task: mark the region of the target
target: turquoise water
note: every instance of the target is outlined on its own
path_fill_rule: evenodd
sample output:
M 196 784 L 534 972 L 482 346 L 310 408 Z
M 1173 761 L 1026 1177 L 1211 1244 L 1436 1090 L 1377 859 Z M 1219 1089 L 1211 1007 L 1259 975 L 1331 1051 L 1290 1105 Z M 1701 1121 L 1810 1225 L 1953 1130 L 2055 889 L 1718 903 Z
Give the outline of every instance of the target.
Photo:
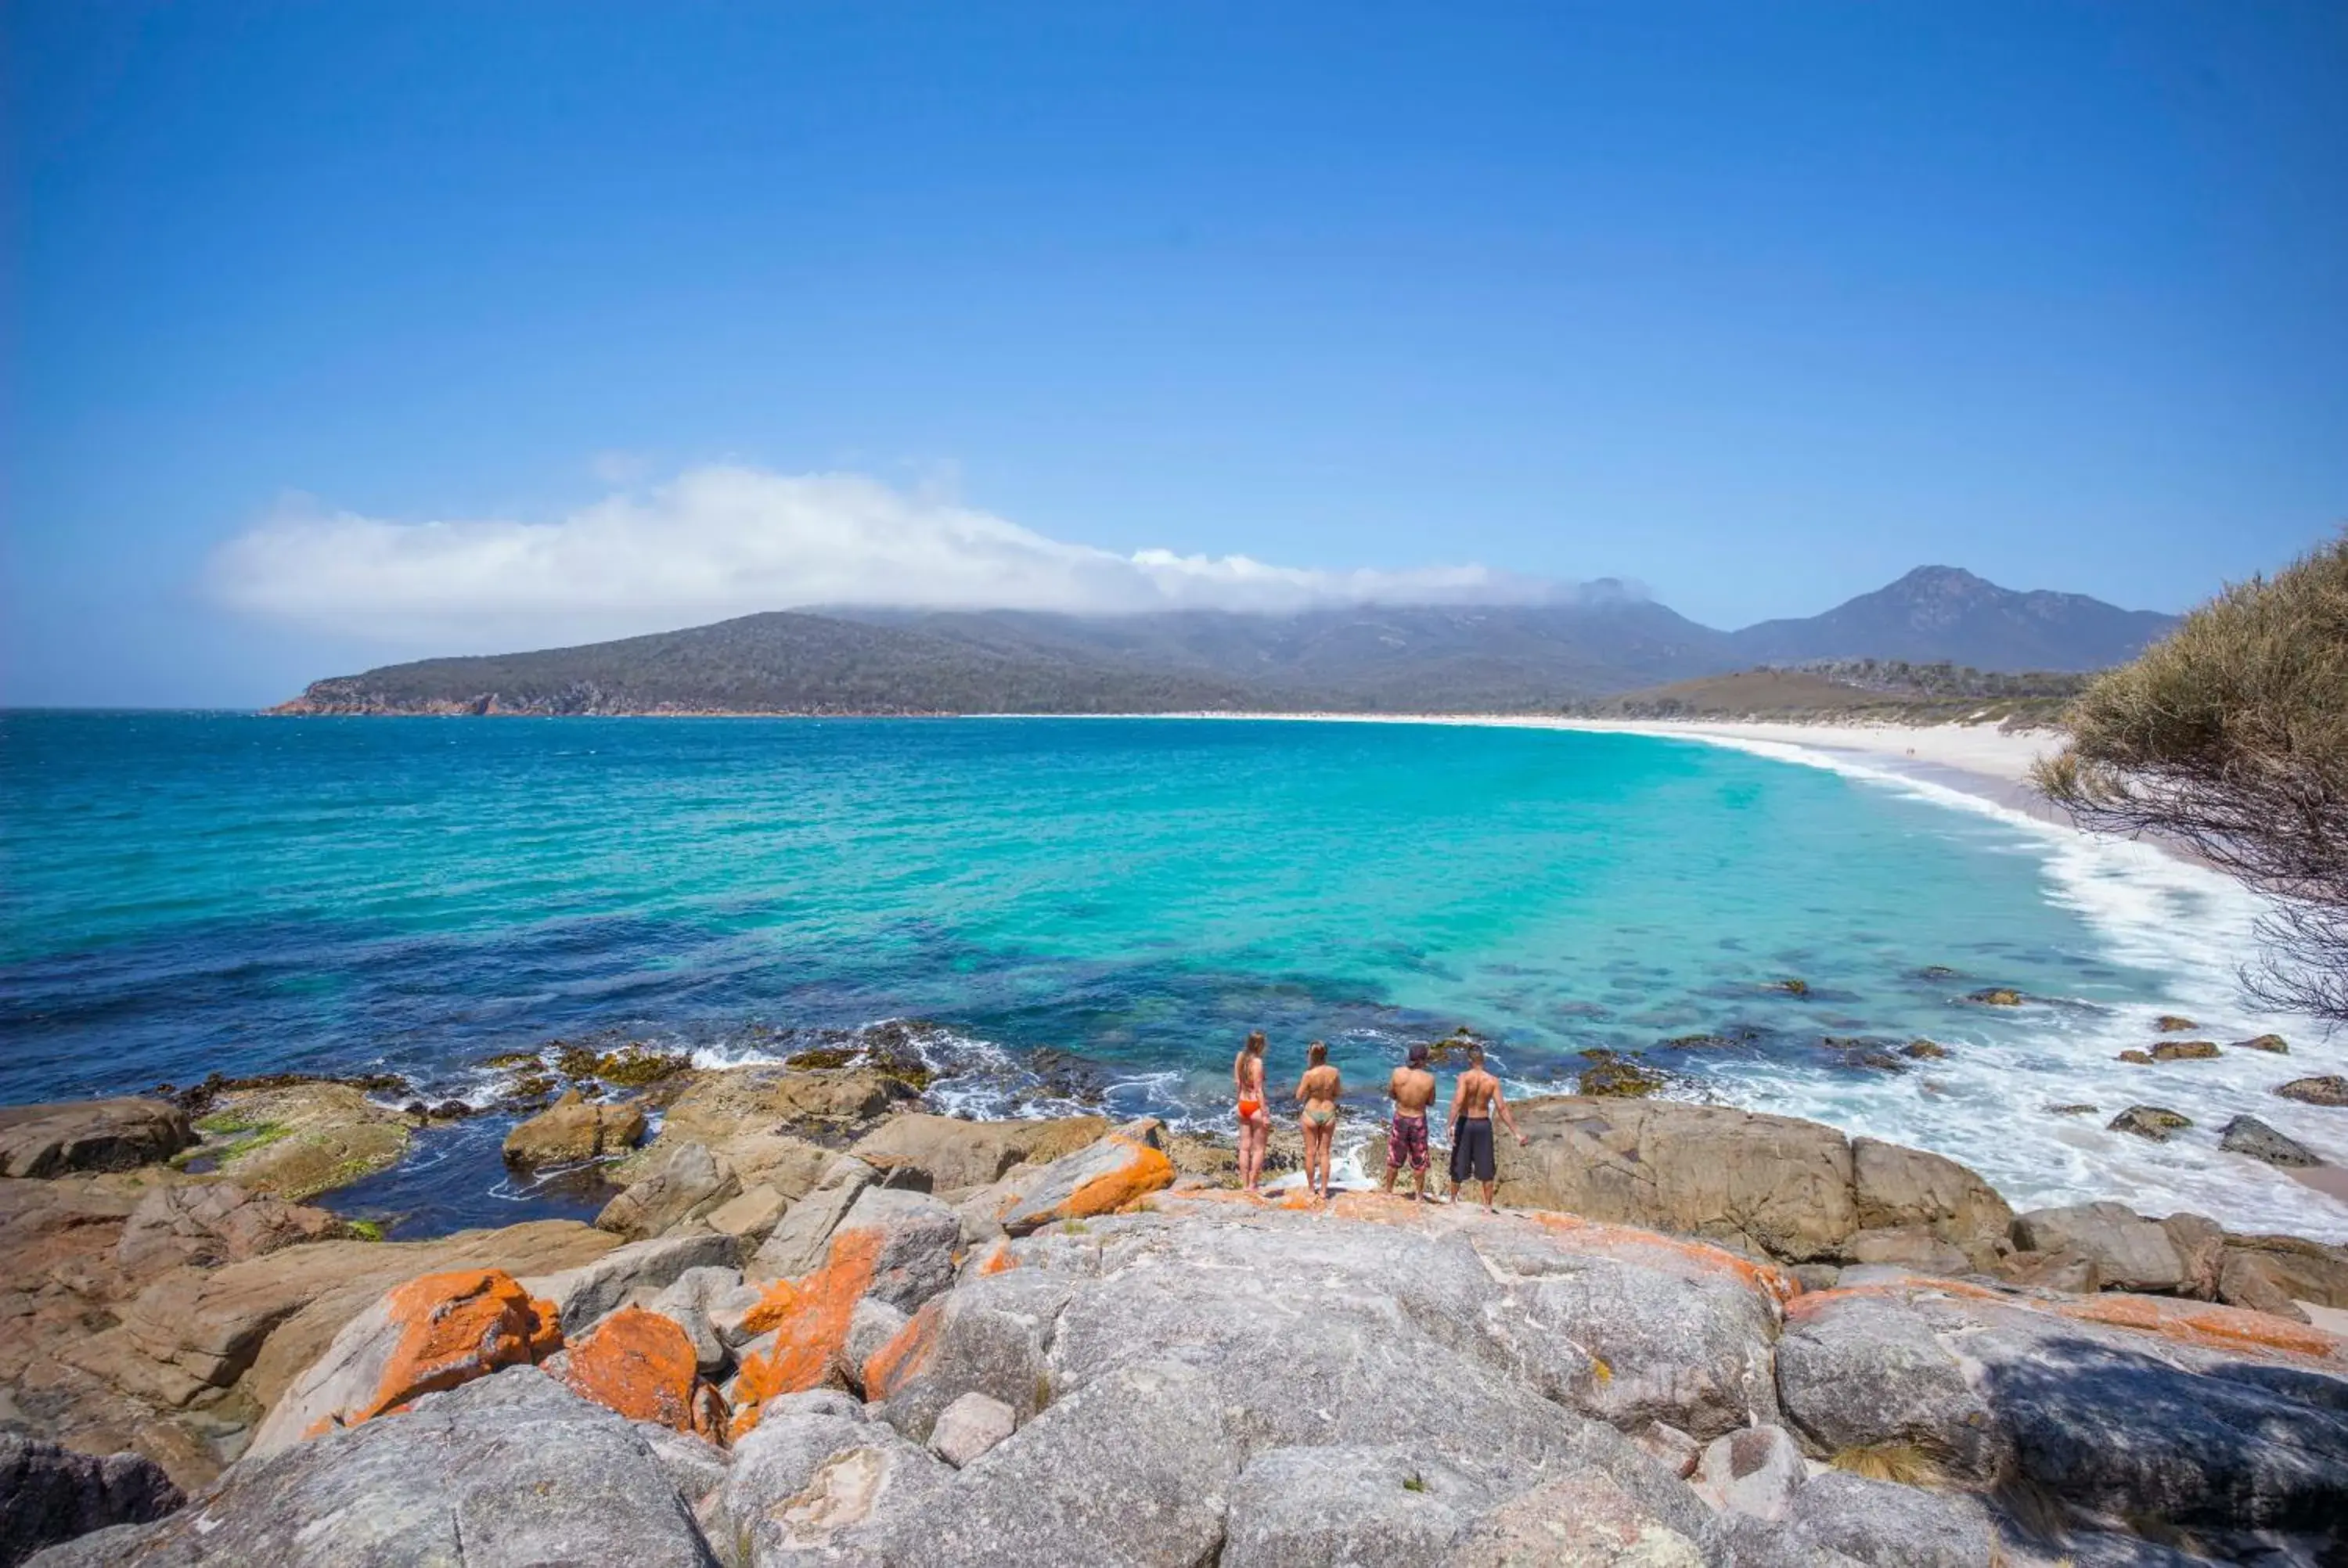
M 1569 1082 L 1585 1050 L 1646 1050 L 1692 1094 L 1820 1117 L 1968 1158 L 2021 1202 L 2111 1194 L 2348 1235 L 2348 1211 L 2213 1146 L 2228 1109 L 2248 1109 L 2318 1143 L 2340 1134 L 2263 1090 L 2331 1050 L 2309 1034 L 2289 1064 L 2249 1054 L 2147 1071 L 2113 1063 L 2161 1011 L 2184 1010 L 2222 1040 L 2273 1025 L 2240 1011 L 2230 967 L 2247 953 L 2248 900 L 2211 877 L 2128 846 L 2100 846 L 1910 784 L 1704 745 L 1625 735 L 1426 725 L 1187 721 L 287 721 L 214 714 L 15 714 L 0 721 L 0 1101 L 188 1083 L 208 1071 L 395 1070 L 434 1096 L 480 1091 L 482 1056 L 598 1029 L 692 1048 L 712 1063 L 776 1053 L 795 1031 L 913 1017 L 940 1024 L 941 1101 L 973 1112 L 1052 1109 L 1066 1084 L 1029 1071 L 1038 1047 L 1075 1053 L 1114 1109 L 1227 1122 L 1222 1085 L 1240 1035 L 1264 1027 L 1283 1072 L 1320 1037 L 1356 1083 L 1369 1084 L 1406 1042 L 1465 1023 L 1488 1036 L 1519 1091 Z M 2187 1110 L 2201 1125 L 2172 1148 L 2139 1147 L 2044 1104 L 2146 1099 Z M 1825 1037 L 1941 1040 L 1953 1054 L 1897 1073 L 1849 1063 Z M 2010 1010 L 1962 999 L 1990 984 L 2045 999 Z M 1733 1047 L 1658 1048 L 1693 1032 L 1736 1033 Z M 1786 976 L 1809 982 L 1806 999 L 1765 989 Z

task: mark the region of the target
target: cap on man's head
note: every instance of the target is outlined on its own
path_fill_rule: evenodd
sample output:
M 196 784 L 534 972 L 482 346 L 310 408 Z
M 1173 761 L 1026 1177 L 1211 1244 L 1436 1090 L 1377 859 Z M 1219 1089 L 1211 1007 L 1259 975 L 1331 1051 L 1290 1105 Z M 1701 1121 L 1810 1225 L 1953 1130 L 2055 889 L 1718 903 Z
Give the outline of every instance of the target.
M 1408 1062 L 1414 1068 L 1423 1068 L 1427 1064 L 1430 1059 L 1429 1046 L 1423 1042 L 1415 1042 L 1409 1047 Z

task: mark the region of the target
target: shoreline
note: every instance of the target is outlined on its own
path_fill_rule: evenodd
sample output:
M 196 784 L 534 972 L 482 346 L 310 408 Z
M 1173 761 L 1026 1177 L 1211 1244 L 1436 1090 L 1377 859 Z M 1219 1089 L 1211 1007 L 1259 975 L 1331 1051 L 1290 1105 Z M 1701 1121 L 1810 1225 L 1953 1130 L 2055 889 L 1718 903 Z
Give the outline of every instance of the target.
M 971 717 L 1383 723 L 1617 733 L 1722 746 L 1797 762 L 1808 759 L 1787 752 L 1838 758 L 1893 777 L 1949 789 L 2054 826 L 2084 833 L 2066 815 L 2034 794 L 2027 783 L 2031 764 L 2060 745 L 2059 733 L 2044 727 L 2009 732 L 1993 724 L 1952 721 L 1921 725 L 1737 719 L 1672 720 L 1603 720 L 1534 714 L 1364 713 L 1317 712 L 1275 713 L 1198 712 L 1087 715 L 992 714 Z

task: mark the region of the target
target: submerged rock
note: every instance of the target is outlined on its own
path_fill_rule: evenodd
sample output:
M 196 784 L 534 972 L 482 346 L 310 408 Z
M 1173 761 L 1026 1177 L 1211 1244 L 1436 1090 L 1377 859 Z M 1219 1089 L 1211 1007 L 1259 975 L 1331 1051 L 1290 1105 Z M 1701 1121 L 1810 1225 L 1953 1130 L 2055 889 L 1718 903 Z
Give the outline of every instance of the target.
M 2230 1049 L 2258 1050 L 2273 1054 L 2289 1054 L 2289 1046 L 2284 1038 L 2275 1033 L 2264 1033 L 2254 1037 L 2232 1042 Z
M 1667 1086 L 1669 1080 L 1662 1073 L 1633 1061 L 1618 1057 L 1608 1051 L 1584 1052 L 1595 1060 L 1578 1075 L 1577 1091 L 1583 1096 L 1611 1098 L 1633 1098 L 1649 1096 Z
M 2022 992 L 2009 988 L 1985 988 L 1968 994 L 1966 1000 L 1982 1005 L 2003 1007 L 2021 1006 L 2026 999 Z
M 2139 1105 L 2127 1108 L 2107 1123 L 2106 1131 L 2125 1132 L 2155 1142 L 2167 1142 L 2173 1132 L 2189 1128 L 2194 1124 L 2190 1119 L 2178 1112 L 2160 1107 Z
M 2298 1079 L 2278 1086 L 2272 1091 L 2277 1095 L 2312 1104 L 2334 1107 L 2348 1106 L 2348 1078 L 2338 1075 L 2321 1075 Z
M 2150 1055 L 2155 1063 L 2188 1060 L 2203 1060 L 2216 1058 L 2221 1053 L 2213 1040 L 2161 1041 L 2151 1048 Z
M 2324 1163 L 2303 1145 L 2257 1119 L 2246 1114 L 2233 1117 L 2221 1132 L 2220 1147 L 2226 1151 L 2244 1154 L 2272 1165 L 2287 1167 L 2312 1167 Z

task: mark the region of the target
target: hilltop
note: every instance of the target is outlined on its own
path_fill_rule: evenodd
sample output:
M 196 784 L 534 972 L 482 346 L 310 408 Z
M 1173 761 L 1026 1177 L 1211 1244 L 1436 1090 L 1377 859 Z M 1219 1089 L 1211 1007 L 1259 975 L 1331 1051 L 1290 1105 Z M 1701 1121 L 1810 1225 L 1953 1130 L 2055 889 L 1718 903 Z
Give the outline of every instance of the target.
M 1714 701 L 1701 682 L 1756 664 L 1869 661 L 1941 661 L 1982 671 L 2084 671 L 2123 661 L 2166 631 L 2174 619 L 2075 595 L 2008 590 L 1957 569 L 1928 567 L 1809 620 L 1767 621 L 1733 632 L 1708 628 L 1610 580 L 1585 585 L 1543 604 L 1486 606 L 1362 605 L 1268 614 L 1184 610 L 1101 618 L 1034 612 L 842 609 L 762 613 L 704 627 L 572 648 L 417 661 L 318 682 L 274 712 L 297 714 L 916 713 L 1188 712 L 1548 712 L 1632 692 L 1668 701 Z

